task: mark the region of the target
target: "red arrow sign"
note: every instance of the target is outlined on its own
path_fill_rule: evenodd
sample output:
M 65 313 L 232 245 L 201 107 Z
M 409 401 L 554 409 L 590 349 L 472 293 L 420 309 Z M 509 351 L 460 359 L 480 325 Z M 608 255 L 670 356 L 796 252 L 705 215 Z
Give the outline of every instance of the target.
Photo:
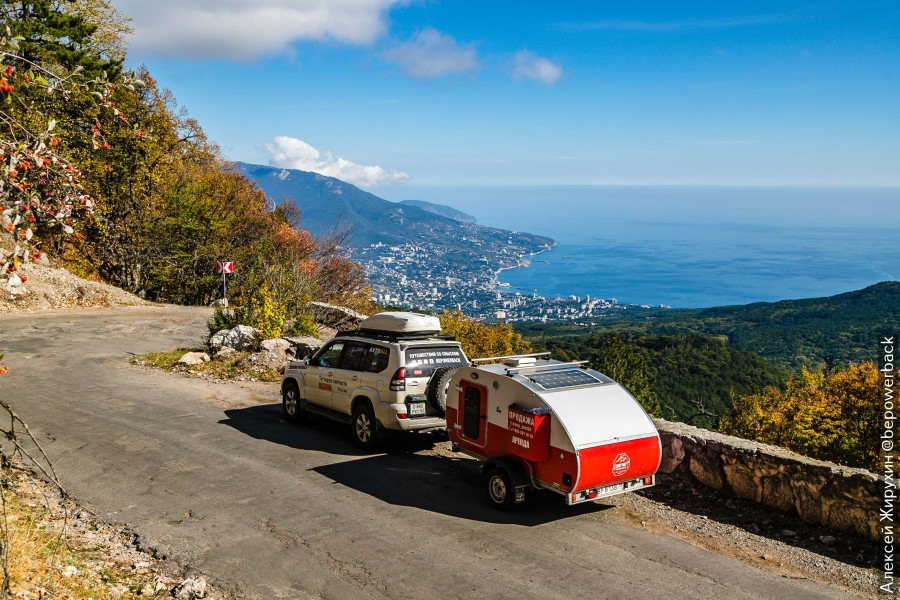
M 230 274 L 234 272 L 234 263 L 231 261 L 222 261 L 217 263 L 217 273 Z

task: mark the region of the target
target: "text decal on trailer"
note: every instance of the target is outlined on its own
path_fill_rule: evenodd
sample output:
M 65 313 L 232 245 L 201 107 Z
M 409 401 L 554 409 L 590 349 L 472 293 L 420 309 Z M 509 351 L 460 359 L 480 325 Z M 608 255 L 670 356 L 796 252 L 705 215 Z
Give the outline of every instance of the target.
M 627 472 L 630 467 L 630 457 L 624 452 L 618 454 L 613 461 L 612 472 L 614 476 L 620 476 Z

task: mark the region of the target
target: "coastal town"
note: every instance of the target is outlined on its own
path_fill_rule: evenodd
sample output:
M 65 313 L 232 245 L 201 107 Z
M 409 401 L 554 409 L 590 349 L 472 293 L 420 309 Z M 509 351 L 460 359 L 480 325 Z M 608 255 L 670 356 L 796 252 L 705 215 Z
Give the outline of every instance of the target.
M 589 296 L 545 297 L 532 290 L 519 289 L 500 281 L 500 274 L 507 269 L 529 267 L 534 256 L 551 249 L 556 243 L 551 241 L 540 245 L 515 243 L 514 231 L 505 246 L 475 244 L 481 251 L 468 255 L 457 253 L 451 260 L 444 245 L 423 241 L 393 245 L 378 243 L 354 249 L 353 257 L 363 265 L 373 289 L 373 299 L 383 306 L 434 311 L 458 309 L 470 316 L 488 322 L 534 321 L 541 322 L 561 320 L 573 321 L 589 325 L 616 311 L 651 307 L 646 305 L 620 305 L 615 298 L 593 298 Z

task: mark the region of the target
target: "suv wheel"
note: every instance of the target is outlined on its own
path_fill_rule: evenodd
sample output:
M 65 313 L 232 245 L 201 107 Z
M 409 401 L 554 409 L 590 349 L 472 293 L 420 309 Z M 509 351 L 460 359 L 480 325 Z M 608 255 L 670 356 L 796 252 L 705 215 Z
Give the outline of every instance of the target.
M 305 401 L 301 398 L 297 384 L 292 381 L 288 381 L 285 385 L 282 391 L 282 404 L 285 417 L 288 421 L 296 423 L 302 421 L 305 416 Z
M 429 402 L 444 415 L 446 407 L 447 392 L 450 380 L 454 375 L 459 367 L 442 367 L 435 370 L 430 380 L 426 389 L 426 396 Z
M 371 406 L 366 402 L 360 402 L 353 410 L 351 422 L 351 433 L 353 441 L 358 447 L 368 451 L 372 451 L 378 448 L 381 442 L 377 434 L 377 423 Z

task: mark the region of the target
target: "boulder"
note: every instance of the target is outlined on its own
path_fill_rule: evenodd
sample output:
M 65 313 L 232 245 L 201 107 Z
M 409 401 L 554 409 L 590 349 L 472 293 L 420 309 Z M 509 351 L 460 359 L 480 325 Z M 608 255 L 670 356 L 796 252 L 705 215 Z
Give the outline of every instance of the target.
M 271 339 L 263 340 L 260 344 L 261 350 L 274 356 L 282 358 L 289 358 L 289 352 L 293 346 L 289 341 L 279 338 L 275 339 Z
M 4 287 L 7 292 L 11 295 L 21 295 L 26 293 L 26 289 L 20 276 L 15 273 L 10 273 Z
M 225 358 L 238 352 L 234 349 L 226 346 L 227 347 L 223 347 L 214 354 L 215 358 Z
M 277 370 L 287 366 L 288 362 L 293 358 L 293 352 L 291 344 L 286 340 L 278 338 L 265 340 L 260 343 L 261 350 L 256 357 L 259 363 L 263 365 Z
M 177 362 L 178 364 L 189 365 L 197 365 L 207 362 L 211 359 L 208 354 L 204 352 L 187 352 Z
M 348 308 L 320 302 L 308 302 L 307 306 L 310 310 L 311 315 L 316 322 L 338 329 L 352 329 L 357 327 L 362 319 L 367 316 Z
M 185 580 L 171 591 L 172 595 L 179 600 L 193 600 L 206 597 L 206 580 L 203 578 L 191 578 Z
M 219 331 L 212 336 L 209 341 L 210 348 L 218 349 L 224 347 L 228 347 L 237 350 L 243 350 L 253 346 L 258 334 L 258 329 L 245 325 L 238 325 L 228 331 L 224 329 Z
M 301 336 L 299 337 L 287 337 L 282 339 L 290 344 L 292 357 L 296 359 L 301 359 L 307 356 L 311 356 L 322 347 L 323 343 L 321 340 L 310 336 Z

